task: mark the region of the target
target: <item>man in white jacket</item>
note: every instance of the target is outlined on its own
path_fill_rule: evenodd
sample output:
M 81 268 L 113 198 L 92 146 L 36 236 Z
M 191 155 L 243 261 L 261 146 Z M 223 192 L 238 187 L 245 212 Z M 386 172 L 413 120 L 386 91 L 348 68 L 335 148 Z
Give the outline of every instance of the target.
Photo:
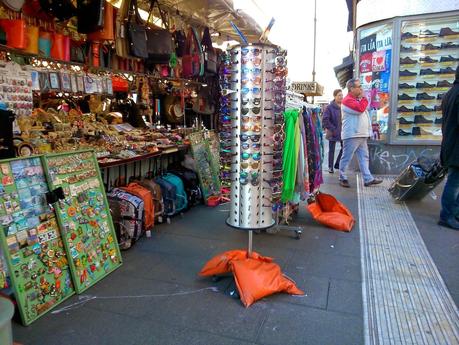
M 342 113 L 342 130 L 341 135 L 343 142 L 343 152 L 339 167 L 340 173 L 340 185 L 346 188 L 350 187 L 346 172 L 349 164 L 354 154 L 357 154 L 359 165 L 364 181 L 365 186 L 380 184 L 382 180 L 373 177 L 369 169 L 369 153 L 367 140 L 372 134 L 372 129 L 369 114 L 367 110 L 368 104 L 368 100 L 363 96 L 363 92 L 360 83 L 359 79 L 351 79 L 346 84 L 348 91 L 347 96 L 343 99 L 341 107 Z

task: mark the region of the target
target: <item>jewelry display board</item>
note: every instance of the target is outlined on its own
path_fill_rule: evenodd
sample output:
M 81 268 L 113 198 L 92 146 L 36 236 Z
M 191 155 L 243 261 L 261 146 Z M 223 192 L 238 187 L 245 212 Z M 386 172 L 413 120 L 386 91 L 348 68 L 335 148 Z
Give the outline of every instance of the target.
M 282 164 L 283 116 L 285 105 L 286 92 L 285 88 L 287 71 L 285 57 L 287 53 L 276 46 L 257 44 L 235 47 L 229 52 L 226 58 L 226 67 L 223 72 L 224 85 L 223 92 L 226 96 L 225 115 L 227 120 L 225 125 L 227 129 L 231 129 L 231 151 L 227 153 L 227 157 L 231 159 L 231 192 L 230 213 L 226 223 L 233 227 L 250 230 L 268 228 L 274 225 L 273 212 L 273 199 L 280 197 L 282 181 L 281 168 Z
M 44 157 L 45 166 L 49 180 L 49 184 L 52 190 L 62 187 L 65 198 L 55 203 L 59 222 L 63 236 L 63 241 L 69 256 L 71 271 L 76 291 L 81 293 L 121 265 L 122 260 L 107 201 L 96 158 L 92 151 L 78 151 L 80 152 L 48 155 Z
M 219 176 L 220 167 L 219 166 L 219 151 L 218 136 L 213 130 L 208 132 L 198 132 L 190 134 L 189 137 L 191 144 L 191 151 L 195 161 L 196 169 L 199 178 L 204 200 L 207 200 L 209 196 L 216 196 L 220 195 L 220 188 L 221 188 Z
M 398 140 L 425 140 L 440 141 L 442 137 L 441 127 L 442 123 L 441 101 L 443 96 L 453 85 L 456 67 L 459 61 L 459 30 L 457 24 L 457 18 L 443 18 L 418 21 L 402 21 L 397 111 L 396 136 Z
M 12 285 L 21 318 L 26 326 L 75 293 L 73 286 L 66 253 L 54 211 L 47 203 L 46 195 L 49 191 L 40 156 L 23 159 L 3 160 L 0 164 L 0 238 Z

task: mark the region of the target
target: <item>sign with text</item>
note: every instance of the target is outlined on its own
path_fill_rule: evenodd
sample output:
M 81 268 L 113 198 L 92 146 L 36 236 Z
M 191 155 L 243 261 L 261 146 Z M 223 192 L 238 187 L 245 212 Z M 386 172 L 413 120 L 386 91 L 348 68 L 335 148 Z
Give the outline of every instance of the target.
M 292 91 L 303 94 L 306 96 L 322 96 L 323 94 L 323 86 L 322 86 L 316 82 L 292 82 L 290 89 Z

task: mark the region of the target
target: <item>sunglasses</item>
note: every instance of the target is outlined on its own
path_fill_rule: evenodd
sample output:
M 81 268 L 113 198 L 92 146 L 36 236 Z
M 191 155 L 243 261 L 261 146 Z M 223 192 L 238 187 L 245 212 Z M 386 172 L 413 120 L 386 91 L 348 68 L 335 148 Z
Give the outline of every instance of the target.
M 257 94 L 257 95 L 261 94 L 261 88 L 259 87 L 255 87 L 251 88 L 247 87 L 243 87 L 241 91 L 242 94 L 245 95 L 249 93 L 250 92 L 254 93 L 252 94 Z
M 241 155 L 242 160 L 247 160 L 251 158 L 255 161 L 257 161 L 261 160 L 261 154 L 258 152 L 252 154 L 245 152 L 244 151 Z
M 259 114 L 261 110 L 261 108 L 259 107 L 254 107 L 252 108 L 242 108 L 241 113 L 244 115 L 248 114 L 250 110 L 255 114 Z M 265 110 L 267 110 L 266 108 Z
M 242 69 L 242 73 L 245 74 L 252 74 L 257 75 L 261 74 L 261 69 L 256 67 L 255 68 L 243 67 Z
M 260 122 L 262 117 L 261 115 L 255 116 L 244 116 L 244 114 L 241 118 L 243 123 L 247 123 L 251 121 L 259 123 Z
M 252 62 L 254 66 L 260 66 L 262 61 L 261 57 L 256 56 L 256 57 L 251 58 L 243 57 L 241 60 L 243 65 L 244 64 L 249 64 L 247 63 Z
M 252 104 L 256 106 L 260 105 L 261 103 L 261 98 L 253 98 L 251 101 Z M 247 105 L 250 101 L 250 99 L 242 99 L 241 103 L 243 104 L 241 105 Z
M 262 51 L 261 49 L 257 48 L 242 48 L 241 51 L 242 56 L 246 56 L 250 53 L 254 56 L 259 56 Z
M 243 78 L 242 81 L 242 85 L 247 85 L 245 84 L 251 83 L 255 85 L 261 85 L 262 79 L 260 76 L 255 76 L 257 77 L 250 79 L 252 78 Z
M 259 142 L 261 138 L 261 135 L 253 135 L 241 134 L 240 136 L 240 140 L 243 142 L 245 142 L 249 140 L 249 139 L 253 142 Z
M 255 125 L 251 126 L 246 124 L 244 124 L 241 126 L 241 130 L 244 132 L 248 132 L 251 131 L 256 133 L 260 133 L 261 131 L 261 127 L 259 125 Z
M 245 142 L 241 144 L 242 149 L 246 149 L 245 150 L 252 148 L 256 150 L 260 150 L 261 146 L 261 144 L 259 143 L 252 143 L 251 145 L 247 142 Z
M 243 169 L 248 169 L 249 167 L 255 170 L 257 170 L 260 166 L 260 162 L 258 161 L 249 162 L 245 161 L 247 162 L 242 162 L 240 163 L 240 167 Z

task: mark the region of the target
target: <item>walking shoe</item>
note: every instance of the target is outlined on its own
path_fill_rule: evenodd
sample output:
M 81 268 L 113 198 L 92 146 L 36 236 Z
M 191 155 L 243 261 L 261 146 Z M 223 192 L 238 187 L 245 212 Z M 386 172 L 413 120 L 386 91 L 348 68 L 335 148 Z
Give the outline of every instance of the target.
M 421 135 L 433 135 L 433 133 L 423 129 L 424 128 L 420 128 L 420 131 Z
M 403 84 L 399 84 L 399 89 L 412 89 L 416 87 L 413 85 L 411 85 L 407 83 L 401 83 Z
M 413 38 L 417 38 L 418 36 L 413 34 L 409 32 L 405 32 L 407 33 L 403 33 L 401 36 L 402 41 L 403 40 Z
M 442 124 L 442 117 L 438 118 L 435 118 L 434 123 L 435 124 Z
M 452 229 L 457 230 L 459 230 L 459 221 L 455 219 L 447 221 L 445 220 L 440 219 L 438 222 L 438 225 Z
M 434 63 L 439 61 L 437 60 L 436 60 L 430 57 L 431 56 L 425 56 L 427 57 L 422 57 L 420 58 L 420 62 L 429 63 Z
M 413 121 L 407 120 L 403 117 L 399 117 L 401 118 L 398 118 L 399 122 L 399 124 L 404 125 L 411 124 L 415 123 Z
M 429 124 L 433 123 L 433 121 L 426 118 L 422 115 L 415 115 L 414 119 L 414 123 L 417 124 Z
M 442 100 L 442 99 L 445 94 L 446 93 L 439 93 L 437 96 L 437 100 Z
M 333 168 L 329 168 L 328 171 L 330 174 L 334 174 L 334 172 Z
M 401 136 L 408 136 L 413 134 L 411 132 L 407 132 L 401 129 L 398 130 L 398 135 Z
M 405 46 L 402 45 L 400 49 L 400 52 L 412 52 L 417 51 L 419 50 L 415 48 L 410 46 L 411 47 Z
M 440 72 L 438 73 L 443 74 L 455 74 L 455 70 L 453 68 L 450 67 L 446 68 L 440 69 Z
M 452 87 L 453 85 L 454 84 L 446 80 L 441 80 L 443 81 L 438 81 L 437 83 L 437 87 Z
M 425 44 L 421 46 L 421 51 L 425 51 L 438 50 L 442 47 L 440 46 L 436 46 L 430 43 L 426 44 Z
M 426 82 L 418 83 L 420 82 L 416 83 L 416 88 L 422 89 L 423 88 L 431 88 L 435 87 L 435 84 L 430 84 Z
M 417 74 L 416 72 L 412 72 L 408 70 L 403 70 L 405 71 L 400 71 L 399 76 L 416 76 Z
M 434 111 L 434 109 L 426 107 L 425 105 L 420 105 L 422 106 L 415 106 L 414 108 L 414 112 L 430 112 Z
M 428 69 L 421 69 L 420 71 L 420 75 L 433 75 L 441 73 L 439 71 L 435 71 L 430 68 L 426 68 Z
M 412 130 L 412 135 L 417 136 L 421 135 L 420 127 L 413 127 Z
M 421 93 L 418 93 L 416 96 L 416 100 L 430 100 L 435 99 L 435 96 L 432 96 L 428 94 L 425 92 Z
M 452 62 L 459 61 L 459 58 L 456 58 L 450 55 L 446 56 L 441 56 L 440 61 L 441 62 Z
M 419 35 L 420 38 L 425 38 L 438 36 L 439 35 L 429 30 L 423 30 L 425 31 L 421 31 Z
M 407 94 L 403 93 L 402 95 L 398 95 L 398 99 L 401 100 L 414 100 L 415 98 L 414 96 L 410 96 Z
M 335 164 L 334 169 L 339 170 L 339 164 Z
M 364 184 L 365 187 L 368 187 L 374 185 L 380 184 L 384 181 L 382 179 L 374 178 L 372 181 L 366 182 Z
M 441 28 L 439 36 L 441 37 L 446 36 L 459 35 L 459 32 L 456 32 L 451 29 L 452 28 L 447 27 L 445 28 Z
M 348 180 L 340 180 L 340 185 L 345 188 L 350 188 L 350 184 L 349 184 Z
M 441 49 L 454 49 L 459 48 L 459 44 L 455 44 L 454 42 L 448 42 L 446 43 L 442 43 L 441 45 Z
M 401 112 L 412 112 L 415 110 L 412 108 L 407 108 L 406 106 L 402 106 L 396 109 L 398 110 L 396 111 Z
M 406 58 L 401 58 L 400 60 L 400 64 L 416 64 L 417 62 L 417 61 L 412 59 L 409 57 L 404 57 Z
M 439 129 L 435 129 L 432 134 L 435 136 L 442 136 L 442 130 L 441 128 Z

